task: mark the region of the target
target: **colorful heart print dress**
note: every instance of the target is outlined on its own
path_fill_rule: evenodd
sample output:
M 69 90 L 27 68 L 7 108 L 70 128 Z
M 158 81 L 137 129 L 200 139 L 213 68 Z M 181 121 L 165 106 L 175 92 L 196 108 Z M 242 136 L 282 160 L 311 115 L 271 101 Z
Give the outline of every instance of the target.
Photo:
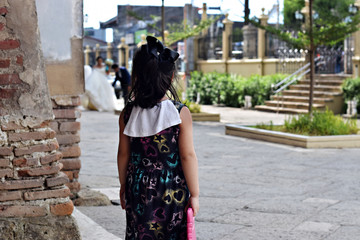
M 185 210 L 189 200 L 189 194 L 181 164 L 179 153 L 178 141 L 180 129 L 178 125 L 167 128 L 152 136 L 144 137 L 130 137 L 130 157 L 127 172 L 125 200 L 126 198 L 126 240 L 154 240 L 158 239 L 175 240 L 187 239 L 186 217 Z M 125 125 L 128 122 L 131 112 L 133 106 L 130 102 L 125 108 L 124 119 Z M 179 113 L 184 105 L 177 102 L 173 102 Z

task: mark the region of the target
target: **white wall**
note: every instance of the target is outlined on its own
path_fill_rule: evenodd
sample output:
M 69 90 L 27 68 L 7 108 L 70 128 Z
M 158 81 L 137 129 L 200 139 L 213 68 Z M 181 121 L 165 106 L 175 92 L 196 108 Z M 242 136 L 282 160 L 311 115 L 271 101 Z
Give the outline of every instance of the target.
M 82 26 L 83 22 L 82 9 L 82 0 L 36 0 L 39 27 L 43 53 L 47 62 L 63 62 L 61 61 L 71 60 L 71 38 L 82 38 Z

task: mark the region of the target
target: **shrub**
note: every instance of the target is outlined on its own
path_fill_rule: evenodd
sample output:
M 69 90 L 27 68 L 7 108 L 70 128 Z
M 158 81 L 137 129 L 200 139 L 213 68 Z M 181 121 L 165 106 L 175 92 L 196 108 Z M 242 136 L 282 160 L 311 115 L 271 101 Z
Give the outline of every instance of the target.
M 359 130 L 357 127 L 356 120 L 349 120 L 345 121 L 339 116 L 335 116 L 332 111 L 327 110 L 323 112 L 318 111 L 314 111 L 312 115 L 308 114 L 302 114 L 291 118 L 285 121 L 284 126 L 284 130 L 287 132 L 305 135 L 319 136 L 334 135 L 341 135 L 356 134 Z
M 221 73 L 203 73 L 195 71 L 196 72 L 192 72 L 187 91 L 187 99 L 191 101 L 196 101 L 197 93 L 200 93 L 200 103 L 205 104 L 216 104 L 214 103 L 222 104 L 233 107 L 239 107 L 244 106 L 244 98 L 246 94 L 252 96 L 252 106 L 263 104 L 265 100 L 269 100 L 271 93 L 271 85 L 280 81 L 286 77 L 285 75 L 279 74 L 263 76 L 255 75 L 248 78 L 243 77 L 232 74 L 232 75 Z
M 262 123 L 255 126 L 257 128 L 261 129 L 277 131 L 286 132 L 303 135 L 314 136 L 342 135 L 357 134 L 359 130 L 357 126 L 356 120 L 352 119 L 345 121 L 339 116 L 335 116 L 332 111 L 327 110 L 324 112 L 314 111 L 312 115 L 308 114 L 301 114 L 297 116 L 294 116 L 284 121 L 284 125 L 273 125 L 273 123 L 267 124 Z
M 342 89 L 344 94 L 345 101 L 354 100 L 354 99 L 357 100 L 358 103 L 357 108 L 358 112 L 360 112 L 360 78 L 355 78 L 353 79 L 349 78 L 344 81 L 342 85 Z
M 186 101 L 184 102 L 183 102 L 189 109 L 191 113 L 200 113 L 201 111 L 201 106 L 199 104 L 192 102 Z

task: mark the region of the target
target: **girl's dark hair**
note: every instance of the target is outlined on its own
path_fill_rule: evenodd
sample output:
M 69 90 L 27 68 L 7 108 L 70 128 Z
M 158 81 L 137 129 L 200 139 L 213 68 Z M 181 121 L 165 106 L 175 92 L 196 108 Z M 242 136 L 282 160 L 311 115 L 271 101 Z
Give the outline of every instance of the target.
M 97 62 L 99 59 L 105 60 L 100 56 L 99 55 L 96 59 Z
M 154 106 L 166 95 L 169 97 L 169 92 L 172 99 L 179 102 L 179 98 L 173 85 L 172 84 L 173 80 L 177 79 L 177 75 L 175 63 L 170 61 L 159 61 L 159 59 L 152 54 L 150 54 L 147 48 L 147 45 L 143 45 L 140 49 L 137 50 L 134 56 L 131 78 L 132 82 L 132 89 L 129 95 L 129 101 L 133 103 L 135 106 L 139 106 L 142 108 L 150 108 Z

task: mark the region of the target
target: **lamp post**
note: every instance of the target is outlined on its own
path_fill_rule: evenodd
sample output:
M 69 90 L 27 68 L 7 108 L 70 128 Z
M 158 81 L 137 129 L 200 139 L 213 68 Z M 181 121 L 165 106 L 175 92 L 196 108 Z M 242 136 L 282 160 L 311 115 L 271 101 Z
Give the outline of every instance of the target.
M 165 19 L 164 4 L 164 0 L 162 0 L 161 16 L 161 23 L 162 29 L 161 27 L 162 31 L 161 34 L 163 42 L 165 41 L 165 35 L 164 37 L 165 27 Z

